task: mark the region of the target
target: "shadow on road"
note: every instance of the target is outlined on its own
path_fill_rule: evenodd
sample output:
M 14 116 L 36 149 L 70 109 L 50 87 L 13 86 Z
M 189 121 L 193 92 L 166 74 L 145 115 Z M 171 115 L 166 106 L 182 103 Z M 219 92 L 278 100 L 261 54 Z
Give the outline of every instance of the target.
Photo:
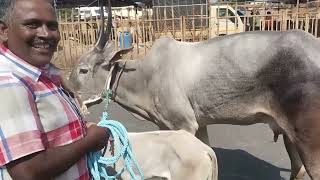
M 289 169 L 280 168 L 260 159 L 259 159 L 243 150 L 234 150 L 219 148 L 213 148 L 216 154 L 218 159 L 219 180 L 285 180 L 280 176 L 280 172 L 283 171 L 290 172 Z

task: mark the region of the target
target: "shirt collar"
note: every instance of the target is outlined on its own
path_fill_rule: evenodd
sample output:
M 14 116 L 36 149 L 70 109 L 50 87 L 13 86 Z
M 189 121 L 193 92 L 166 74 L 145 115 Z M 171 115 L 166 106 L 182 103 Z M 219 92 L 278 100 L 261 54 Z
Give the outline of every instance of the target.
M 38 81 L 41 74 L 44 69 L 41 68 L 41 69 L 30 64 L 20 58 L 14 54 L 7 48 L 2 44 L 0 42 L 0 54 L 4 55 L 6 58 L 4 59 L 8 60 L 8 62 L 14 65 L 18 68 L 19 72 L 21 72 L 30 77 L 36 81 Z M 47 69 L 46 67 L 45 69 Z

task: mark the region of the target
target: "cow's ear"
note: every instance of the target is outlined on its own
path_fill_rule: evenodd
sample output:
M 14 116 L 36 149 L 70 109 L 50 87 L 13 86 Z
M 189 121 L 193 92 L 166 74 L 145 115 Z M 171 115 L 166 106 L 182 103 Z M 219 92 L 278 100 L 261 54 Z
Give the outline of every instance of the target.
M 108 54 L 105 58 L 105 60 L 101 65 L 103 68 L 109 70 L 114 63 L 119 60 L 123 58 L 121 57 L 125 54 L 130 53 L 128 52 L 132 51 L 133 47 L 130 47 L 130 48 L 118 50 Z
M 122 57 L 122 56 L 132 51 L 133 47 L 129 47 L 131 48 L 122 49 L 115 52 L 114 52 L 110 58 L 110 59 L 109 63 L 112 64 L 118 60 L 123 58 Z

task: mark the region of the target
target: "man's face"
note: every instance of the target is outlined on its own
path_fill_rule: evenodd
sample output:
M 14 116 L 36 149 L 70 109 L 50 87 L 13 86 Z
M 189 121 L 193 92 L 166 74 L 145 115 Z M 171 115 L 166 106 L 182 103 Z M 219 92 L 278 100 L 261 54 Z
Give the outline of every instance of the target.
M 13 53 L 27 62 L 37 67 L 40 67 L 50 62 L 51 60 L 60 38 L 55 12 L 53 8 L 50 4 L 48 0 L 18 0 L 15 5 L 12 15 L 11 19 L 11 23 L 9 22 L 5 28 L 0 29 L 0 34 L 5 42 L 4 43 Z

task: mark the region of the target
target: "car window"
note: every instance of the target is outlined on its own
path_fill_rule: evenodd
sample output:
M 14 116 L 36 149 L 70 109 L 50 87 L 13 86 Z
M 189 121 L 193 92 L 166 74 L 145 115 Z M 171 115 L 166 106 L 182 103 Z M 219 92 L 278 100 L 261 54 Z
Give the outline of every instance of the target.
M 226 9 L 225 8 L 221 8 L 219 9 L 218 10 L 218 17 L 225 17 L 226 15 Z

